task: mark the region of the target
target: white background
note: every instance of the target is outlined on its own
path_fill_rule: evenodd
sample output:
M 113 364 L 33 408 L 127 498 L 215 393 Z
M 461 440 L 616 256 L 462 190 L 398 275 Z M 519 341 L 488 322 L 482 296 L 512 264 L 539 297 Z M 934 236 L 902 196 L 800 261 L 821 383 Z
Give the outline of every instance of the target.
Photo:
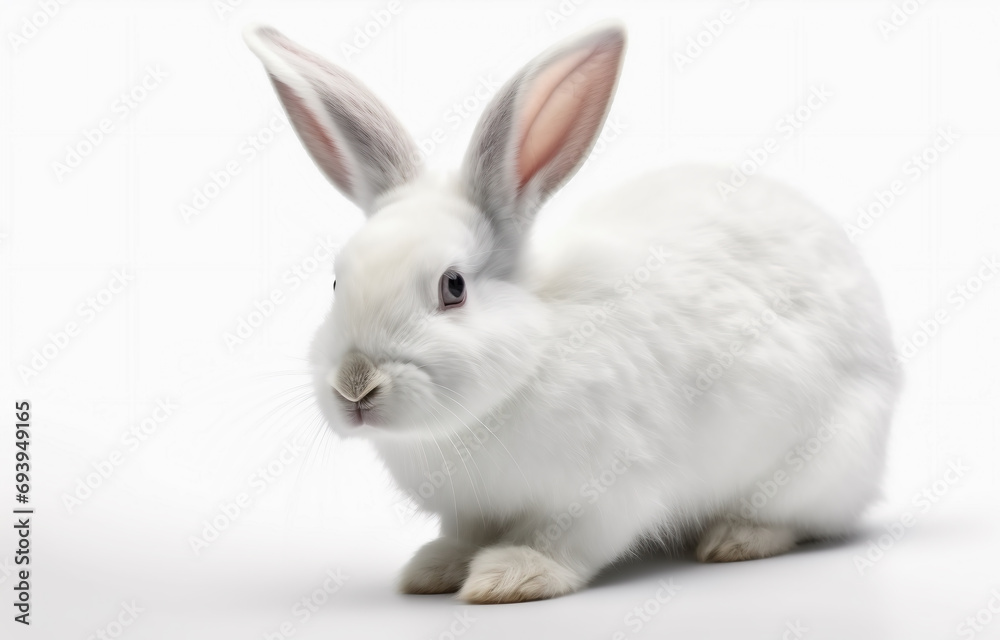
M 893 2 L 552 2 L 409 2 L 361 48 L 345 49 L 388 3 L 245 0 L 226 13 L 214 1 L 78 1 L 66 3 L 38 29 L 25 26 L 46 2 L 3 2 L 0 74 L 0 348 L 2 355 L 0 503 L 13 509 L 13 400 L 27 398 L 33 404 L 33 626 L 12 623 L 14 531 L 4 523 L 0 541 L 3 637 L 85 638 L 104 628 L 115 634 L 123 600 L 143 609 L 121 638 L 266 638 L 287 621 L 295 637 L 450 638 L 569 637 L 793 638 L 863 638 L 1000 637 L 1000 597 L 998 492 L 1000 389 L 995 369 L 1000 349 L 999 278 L 975 280 L 984 259 L 1000 256 L 997 179 L 1000 124 L 1000 9 L 994 2 L 907 2 L 899 28 L 888 32 Z M 366 445 L 339 441 L 319 423 L 304 385 L 308 341 L 331 300 L 332 261 L 312 258 L 323 242 L 341 245 L 363 217 L 321 177 L 290 130 L 272 117 L 279 105 L 259 63 L 239 36 L 247 22 L 267 22 L 363 78 L 422 140 L 441 128 L 430 165 L 456 165 L 479 112 L 475 91 L 481 82 L 503 81 L 537 52 L 604 17 L 619 17 L 630 30 L 629 52 L 611 118 L 622 127 L 542 215 L 552 221 L 592 194 L 647 169 L 690 161 L 736 164 L 771 137 L 779 145 L 760 170 L 797 187 L 847 225 L 898 179 L 900 193 L 856 238 L 881 286 L 899 345 L 915 344 L 892 437 L 885 497 L 853 541 L 806 547 L 785 557 L 726 566 L 653 558 L 608 571 L 586 592 L 548 602 L 469 609 L 446 596 L 408 597 L 394 593 L 395 574 L 413 551 L 437 532 L 435 522 L 409 516 Z M 195 554 L 190 542 L 243 491 L 250 502 L 208 547 Z M 276 289 L 283 299 L 242 344 L 228 346 L 224 337 Z M 307 622 L 292 614 L 293 604 L 321 589 L 328 571 L 347 578 Z M 776 123 L 803 105 L 814 87 L 832 95 L 786 139 Z M 907 512 L 916 518 L 899 540 L 882 538 L 883 556 L 862 572 L 856 562 Z M 54 169 L 105 118 L 109 132 L 67 173 Z M 137 447 L 122 435 L 157 413 L 157 400 L 176 407 Z M 911 157 L 923 153 L 943 129 L 958 136 L 915 176 Z M 215 197 L 186 220 L 182 209 L 207 188 Z M 239 170 L 221 190 L 207 186 L 232 161 Z M 119 294 L 103 291 L 117 269 L 132 278 Z M 654 599 L 663 579 L 681 589 L 663 606 Z M 625 617 L 637 606 L 654 612 L 640 630 Z M 684 65 L 677 58 L 698 34 L 705 46 Z M 969 279 L 976 292 L 958 309 L 954 292 Z M 925 489 L 936 493 L 930 509 L 918 509 L 912 497 Z M 950 462 L 969 468 L 956 483 L 943 482 Z M 275 461 L 293 441 L 303 448 L 287 466 Z M 725 9 L 733 18 L 716 36 L 706 31 Z M 257 468 L 281 471 L 260 493 Z M 78 329 L 63 347 L 51 346 L 72 321 Z M 124 110 L 119 95 L 133 91 L 142 100 Z M 267 141 L 252 159 L 243 151 L 252 139 Z M 86 312 L 88 297 L 105 299 L 100 312 Z M 452 106 L 467 100 L 473 112 L 463 119 Z M 959 627 L 978 612 L 985 628 Z M 32 369 L 35 351 L 55 356 Z M 293 267 L 311 271 L 294 286 Z

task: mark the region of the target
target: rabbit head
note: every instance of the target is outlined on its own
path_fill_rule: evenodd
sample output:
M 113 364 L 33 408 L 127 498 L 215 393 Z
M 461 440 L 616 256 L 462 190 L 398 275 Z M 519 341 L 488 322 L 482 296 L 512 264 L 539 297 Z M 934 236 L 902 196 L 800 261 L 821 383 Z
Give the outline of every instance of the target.
M 527 285 L 522 255 L 531 224 L 540 205 L 581 166 L 601 130 L 616 86 L 626 43 L 622 27 L 606 24 L 537 57 L 499 90 L 479 121 L 460 172 L 450 177 L 429 176 L 421 169 L 416 146 L 390 111 L 353 76 L 267 27 L 250 27 L 244 37 L 262 62 L 303 145 L 328 179 L 363 211 L 368 220 L 336 256 L 335 301 L 313 344 L 317 399 L 331 425 L 342 434 L 397 438 L 399 434 L 426 435 L 457 430 L 518 393 L 545 361 L 547 308 Z

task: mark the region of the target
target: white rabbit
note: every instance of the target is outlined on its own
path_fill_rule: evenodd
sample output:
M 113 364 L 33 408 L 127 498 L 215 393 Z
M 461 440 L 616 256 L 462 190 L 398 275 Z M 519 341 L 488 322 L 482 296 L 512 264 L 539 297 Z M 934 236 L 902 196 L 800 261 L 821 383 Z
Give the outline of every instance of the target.
M 729 177 L 721 170 L 693 167 L 654 172 L 598 199 L 544 238 L 530 232 L 538 207 L 580 167 L 599 134 L 617 83 L 626 42 L 622 26 L 600 26 L 535 59 L 499 91 L 479 122 L 460 173 L 440 180 L 422 171 L 415 145 L 383 104 L 349 74 L 266 27 L 249 27 L 245 38 L 262 61 L 304 145 L 331 181 L 369 217 L 336 258 L 335 304 L 314 340 L 315 389 L 321 409 L 336 433 L 371 439 L 401 489 L 441 521 L 441 537 L 421 548 L 402 573 L 401 589 L 410 593 L 454 593 L 470 603 L 502 603 L 554 597 L 581 589 L 601 568 L 649 543 L 677 545 L 693 537 L 699 560 L 748 560 L 786 552 L 801 540 L 846 534 L 879 491 L 888 428 L 901 383 L 880 295 L 856 250 L 833 220 L 792 191 L 756 177 L 724 199 L 716 185 Z

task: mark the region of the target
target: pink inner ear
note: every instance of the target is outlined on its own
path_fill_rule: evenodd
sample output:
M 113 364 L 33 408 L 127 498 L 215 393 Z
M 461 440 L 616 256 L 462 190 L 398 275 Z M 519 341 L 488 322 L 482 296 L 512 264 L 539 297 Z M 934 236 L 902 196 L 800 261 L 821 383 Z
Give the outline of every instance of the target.
M 599 43 L 590 48 L 572 53 L 552 63 L 535 78 L 523 102 L 520 121 L 521 136 L 518 157 L 519 187 L 523 187 L 539 170 L 553 161 L 560 152 L 567 151 L 570 157 L 559 163 L 563 171 L 552 178 L 559 181 L 575 167 L 597 133 L 617 77 L 618 62 L 623 48 L 620 44 Z
M 353 187 L 345 158 L 333 139 L 329 136 L 325 127 L 317 120 L 316 116 L 290 87 L 271 75 L 272 81 L 289 114 L 290 119 L 294 122 L 304 144 L 318 165 L 337 186 L 349 196 L 353 196 Z

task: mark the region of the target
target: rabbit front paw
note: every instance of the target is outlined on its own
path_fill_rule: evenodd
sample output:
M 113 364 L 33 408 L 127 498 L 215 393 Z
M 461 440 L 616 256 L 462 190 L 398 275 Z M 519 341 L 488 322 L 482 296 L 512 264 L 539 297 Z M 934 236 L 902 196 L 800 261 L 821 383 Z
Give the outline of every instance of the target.
M 399 586 L 402 593 L 415 594 L 428 594 L 451 593 L 459 590 L 469 571 L 469 563 L 479 547 L 472 543 L 457 538 L 441 537 L 426 544 L 418 550 L 402 572 Z
M 541 552 L 526 546 L 496 546 L 482 549 L 473 559 L 469 568 L 469 573 L 457 597 L 473 604 L 500 604 L 552 598 L 576 591 L 585 583 L 584 579 L 574 571 Z

